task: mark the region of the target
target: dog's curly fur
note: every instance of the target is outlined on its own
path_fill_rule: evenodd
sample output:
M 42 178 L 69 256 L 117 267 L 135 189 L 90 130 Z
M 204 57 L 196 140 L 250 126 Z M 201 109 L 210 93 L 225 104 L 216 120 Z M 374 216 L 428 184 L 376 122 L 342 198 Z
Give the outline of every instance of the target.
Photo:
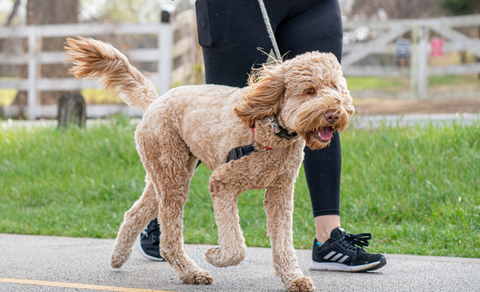
M 315 289 L 311 280 L 303 275 L 298 266 L 292 242 L 292 219 L 294 184 L 302 161 L 304 144 L 315 150 L 328 146 L 334 130 L 341 131 L 346 128 L 354 109 L 340 65 L 333 54 L 315 52 L 307 53 L 286 61 L 278 61 L 253 72 L 249 80 L 249 86 L 244 88 L 210 85 L 185 86 L 173 89 L 159 98 L 154 86 L 128 62 L 126 57 L 110 45 L 93 39 L 68 39 L 66 49 L 75 66 L 71 70 L 77 78 L 99 78 L 108 90 L 115 92 L 130 106 L 140 106 L 144 112 L 143 118 L 136 130 L 135 137 L 138 152 L 147 174 L 145 190 L 140 198 L 125 215 L 116 240 L 111 258 L 111 266 L 120 268 L 129 257 L 136 237 L 152 219 L 158 216 L 161 227 L 161 254 L 177 272 L 184 283 L 195 284 L 211 284 L 213 280 L 209 273 L 200 269 L 187 255 L 183 247 L 183 209 L 195 167 L 199 159 L 213 171 L 209 184 L 219 236 L 219 247 L 206 250 L 206 260 L 216 266 L 223 267 L 239 264 L 246 256 L 246 246 L 239 223 L 237 204 L 238 196 L 248 189 L 266 189 L 264 203 L 273 254 L 273 265 L 287 291 L 311 291 Z M 259 151 L 226 164 L 228 153 L 234 148 L 251 144 Z M 268 116 L 275 116 L 277 123 L 290 133 L 297 132 L 299 137 L 290 140 L 276 136 L 268 124 Z M 255 138 L 250 127 L 255 121 Z M 265 145 L 272 149 L 264 150 Z

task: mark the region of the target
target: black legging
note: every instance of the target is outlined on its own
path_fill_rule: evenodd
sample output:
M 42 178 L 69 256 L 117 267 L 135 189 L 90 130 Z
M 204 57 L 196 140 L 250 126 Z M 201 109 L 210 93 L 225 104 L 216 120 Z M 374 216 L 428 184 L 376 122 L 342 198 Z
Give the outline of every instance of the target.
M 205 65 L 206 83 L 242 87 L 246 85 L 247 76 L 253 65 L 257 66 L 267 61 L 267 56 L 258 50 L 259 47 L 268 53 L 272 47 L 257 0 L 196 0 L 197 21 L 199 42 L 202 47 Z M 276 38 L 281 54 L 287 54 L 285 58 L 291 58 L 303 53 L 311 51 L 331 52 L 341 61 L 343 34 L 340 9 L 337 0 L 302 0 L 292 1 L 264 0 L 265 4 Z M 340 139 L 338 133 L 332 141 L 330 146 L 321 150 L 312 150 L 306 147 L 305 152 L 304 167 L 312 204 L 314 217 L 322 215 L 340 215 L 340 190 L 341 156 Z

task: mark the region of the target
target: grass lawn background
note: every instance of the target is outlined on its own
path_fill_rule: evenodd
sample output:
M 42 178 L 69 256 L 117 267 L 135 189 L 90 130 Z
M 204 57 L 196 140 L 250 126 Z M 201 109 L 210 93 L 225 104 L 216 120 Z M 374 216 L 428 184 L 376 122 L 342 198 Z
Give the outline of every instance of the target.
M 374 130 L 348 129 L 341 134 L 343 163 L 341 208 L 342 214 L 342 226 L 351 233 L 369 232 L 373 234 L 370 251 L 424 255 L 480 257 L 480 148 L 478 144 L 480 137 L 480 121 L 471 126 L 437 127 L 394 129 L 384 127 Z M 133 137 L 135 126 L 129 125 L 129 119 L 117 118 L 109 125 L 97 126 L 84 130 L 73 128 L 61 132 L 51 128 L 13 129 L 0 129 L 0 233 L 10 233 L 109 238 L 114 238 L 126 211 L 140 195 L 143 189 L 145 173 L 136 152 Z M 202 164 L 196 171 L 191 187 L 185 213 L 185 243 L 217 244 L 217 235 L 211 199 L 207 188 L 210 171 Z M 240 196 L 239 203 L 241 223 L 248 246 L 269 246 L 269 239 L 266 233 L 266 217 L 263 207 L 263 191 L 248 191 Z M 295 188 L 294 247 L 310 249 L 314 235 L 314 226 L 308 191 L 302 169 Z

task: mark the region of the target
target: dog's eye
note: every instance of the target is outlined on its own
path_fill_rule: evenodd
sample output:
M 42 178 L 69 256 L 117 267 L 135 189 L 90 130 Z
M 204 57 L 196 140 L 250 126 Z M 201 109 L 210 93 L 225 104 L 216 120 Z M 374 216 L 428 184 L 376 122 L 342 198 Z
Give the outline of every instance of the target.
M 309 90 L 308 88 L 305 92 L 305 94 L 311 95 L 315 95 L 316 92 L 315 89 L 311 88 Z

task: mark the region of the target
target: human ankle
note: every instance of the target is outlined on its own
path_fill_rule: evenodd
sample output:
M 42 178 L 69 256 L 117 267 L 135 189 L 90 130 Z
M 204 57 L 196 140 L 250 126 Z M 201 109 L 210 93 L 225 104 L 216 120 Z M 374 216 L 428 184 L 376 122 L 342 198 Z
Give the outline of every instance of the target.
M 317 242 L 322 243 L 322 244 L 326 242 L 330 237 L 330 233 L 325 232 L 321 232 L 319 235 L 317 232 L 316 240 L 317 238 Z
M 319 216 L 315 217 L 316 234 L 317 242 L 319 242 L 323 243 L 329 239 L 332 231 L 336 228 L 340 227 L 340 216 L 336 215 L 322 215 L 324 216 Z

